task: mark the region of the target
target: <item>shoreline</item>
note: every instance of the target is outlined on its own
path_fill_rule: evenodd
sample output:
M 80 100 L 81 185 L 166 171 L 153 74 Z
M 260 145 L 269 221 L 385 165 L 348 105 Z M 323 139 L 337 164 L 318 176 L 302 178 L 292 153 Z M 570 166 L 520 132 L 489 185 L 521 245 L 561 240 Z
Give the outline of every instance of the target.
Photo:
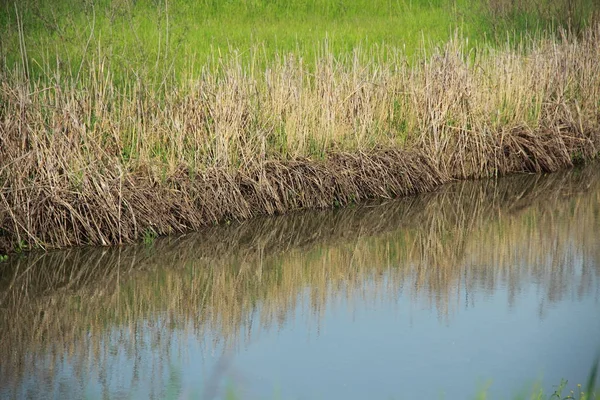
M 331 154 L 324 160 L 293 160 L 286 162 L 266 162 L 260 166 L 232 173 L 222 169 L 208 170 L 189 180 L 189 173 L 183 170 L 167 179 L 161 187 L 147 174 L 120 176 L 115 173 L 103 182 L 95 182 L 93 178 L 86 180 L 82 192 L 58 191 L 51 192 L 51 188 L 40 188 L 39 197 L 45 201 L 44 207 L 72 213 L 76 222 L 67 230 L 42 232 L 28 239 L 36 241 L 42 250 L 46 250 L 88 245 L 109 246 L 151 240 L 158 236 L 187 233 L 213 225 L 249 219 L 263 215 L 279 215 L 298 210 L 337 208 L 372 199 L 389 199 L 431 192 L 442 185 L 459 180 L 488 179 L 483 175 L 457 173 L 451 174 L 441 169 L 427 156 L 416 151 L 393 149 L 381 149 L 368 152 Z M 598 153 L 590 153 L 584 158 L 573 159 L 573 154 L 581 154 L 582 150 L 578 145 L 565 152 L 559 147 L 553 152 L 545 152 L 542 161 L 528 156 L 527 152 L 537 153 L 548 149 L 544 142 L 537 140 L 520 140 L 516 151 L 506 153 L 500 148 L 505 157 L 497 159 L 491 178 L 523 173 L 542 173 L 555 172 L 572 167 L 578 162 L 586 163 L 595 159 Z M 104 220 L 84 220 L 85 212 L 94 209 L 119 209 L 121 218 L 113 221 L 107 214 Z M 15 253 L 14 237 L 4 236 L 0 242 L 0 254 Z M 581 137 L 579 141 L 594 149 L 598 149 L 598 140 Z M 146 204 L 152 204 L 152 209 L 145 209 Z M 475 160 L 484 164 L 488 159 Z M 559 136 L 553 140 L 565 140 Z M 570 133 L 565 138 L 573 139 Z

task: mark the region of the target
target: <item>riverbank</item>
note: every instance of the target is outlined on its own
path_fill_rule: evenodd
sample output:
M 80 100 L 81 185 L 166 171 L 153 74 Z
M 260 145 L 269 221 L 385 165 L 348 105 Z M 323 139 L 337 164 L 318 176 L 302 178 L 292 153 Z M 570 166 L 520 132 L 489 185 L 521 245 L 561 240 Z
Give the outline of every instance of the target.
M 242 59 L 237 52 L 215 56 L 214 61 L 181 79 L 145 80 L 142 70 L 116 79 L 103 52 L 90 51 L 77 74 L 63 74 L 58 62 L 46 60 L 43 80 L 29 77 L 27 63 L 0 71 L 0 254 L 36 248 L 46 249 L 85 245 L 112 245 L 197 229 L 212 224 L 301 209 L 338 207 L 369 198 L 386 198 L 425 192 L 452 180 L 491 177 L 512 173 L 556 171 L 596 157 L 600 143 L 600 25 L 595 25 L 578 34 L 536 36 L 494 47 L 482 45 L 470 50 L 464 38 L 456 37 L 445 45 L 411 58 L 396 47 L 355 48 L 351 53 L 335 54 L 323 43 L 319 57 L 311 66 L 294 53 L 269 60 L 260 58 L 258 47 L 252 57 Z

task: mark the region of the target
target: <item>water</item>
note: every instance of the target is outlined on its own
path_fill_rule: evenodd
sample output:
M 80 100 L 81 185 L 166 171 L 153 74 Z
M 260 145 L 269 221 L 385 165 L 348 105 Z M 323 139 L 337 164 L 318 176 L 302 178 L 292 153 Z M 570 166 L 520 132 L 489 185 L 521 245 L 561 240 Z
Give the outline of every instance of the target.
M 563 377 L 573 386 L 585 382 L 600 345 L 600 177 L 597 167 L 544 176 L 518 176 L 492 181 L 455 183 L 430 194 L 341 210 L 300 213 L 210 229 L 197 234 L 159 240 L 151 247 L 141 245 L 110 249 L 79 249 L 13 258 L 0 272 L 0 398 L 118 398 L 221 399 L 232 393 L 242 399 L 405 399 L 472 398 L 485 388 L 492 399 L 508 398 L 531 388 L 536 381 L 550 394 Z

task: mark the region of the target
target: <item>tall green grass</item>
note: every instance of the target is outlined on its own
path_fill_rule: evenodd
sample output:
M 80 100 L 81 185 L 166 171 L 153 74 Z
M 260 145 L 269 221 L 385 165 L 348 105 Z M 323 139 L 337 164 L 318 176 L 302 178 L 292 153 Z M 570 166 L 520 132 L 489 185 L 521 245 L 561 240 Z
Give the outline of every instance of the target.
M 285 1 L 281 0 L 207 0 L 190 2 L 182 0 L 25 0 L 17 2 L 6 0 L 0 3 L 0 60 L 8 69 L 27 60 L 30 75 L 35 78 L 45 77 L 49 63 L 59 66 L 64 73 L 78 75 L 90 53 L 95 52 L 110 61 L 110 69 L 123 81 L 129 80 L 128 73 L 152 75 L 160 80 L 167 76 L 189 75 L 190 68 L 199 68 L 217 55 L 230 53 L 235 48 L 242 58 L 249 58 L 257 44 L 261 49 L 261 59 L 269 60 L 292 52 L 310 65 L 319 58 L 321 45 L 326 40 L 333 55 L 347 54 L 357 47 L 388 46 L 402 49 L 409 56 L 425 48 L 437 46 L 450 40 L 457 31 L 474 47 L 483 42 L 505 42 L 507 36 L 533 35 L 561 27 L 582 31 L 598 14 L 597 0 L 338 0 Z
M 291 51 L 309 60 L 317 57 L 320 44 L 325 40 L 329 41 L 330 50 L 337 54 L 347 52 L 358 46 L 385 45 L 404 47 L 409 54 L 419 49 L 422 42 L 437 44 L 447 41 L 457 29 L 475 40 L 483 39 L 490 27 L 479 7 L 472 7 L 469 0 L 442 1 L 438 0 L 362 0 L 340 1 L 319 0 L 305 1 L 261 0 L 197 1 L 169 0 L 72 1 L 26 0 L 15 5 L 12 1 L 5 1 L 0 11 L 1 54 L 8 64 L 21 63 L 18 18 L 22 19 L 22 30 L 33 74 L 50 60 L 60 63 L 66 68 L 77 69 L 85 54 L 100 49 L 116 70 L 152 68 L 163 74 L 172 70 L 180 72 L 189 67 L 191 58 L 199 66 L 216 53 L 226 53 L 235 48 L 245 55 L 251 47 L 260 44 L 268 59 Z
M 581 32 L 600 16 L 600 3 L 596 0 L 487 0 L 485 10 L 487 20 L 491 23 L 494 33 L 499 34 L 508 29 L 522 32 L 535 30 L 555 30 L 561 27 L 565 27 L 574 32 Z

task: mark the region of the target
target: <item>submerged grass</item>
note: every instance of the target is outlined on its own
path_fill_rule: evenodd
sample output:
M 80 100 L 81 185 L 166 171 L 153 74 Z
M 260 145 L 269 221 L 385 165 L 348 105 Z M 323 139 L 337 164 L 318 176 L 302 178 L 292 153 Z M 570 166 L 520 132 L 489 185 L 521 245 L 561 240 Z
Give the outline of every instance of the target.
M 219 47 L 212 49 L 205 64 L 194 64 L 195 57 L 173 57 L 171 28 L 147 43 L 160 43 L 152 57 L 136 58 L 136 44 L 105 46 L 102 24 L 118 30 L 120 22 L 144 20 L 143 2 L 129 3 L 118 12 L 107 6 L 73 12 L 72 22 L 55 25 L 57 37 L 68 35 L 77 18 L 92 17 L 85 33 L 74 35 L 77 50 L 52 48 L 50 42 L 29 47 L 30 37 L 44 20 L 28 14 L 54 15 L 49 3 L 34 2 L 38 7 L 15 9 L 16 21 L 6 29 L 11 33 L 2 42 L 4 63 L 0 71 L 0 252 L 90 244 L 108 245 L 193 229 L 220 222 L 298 209 L 340 206 L 367 198 L 397 196 L 427 191 L 450 180 L 501 175 L 513 172 L 555 171 L 596 156 L 600 141 L 600 23 L 559 34 L 542 33 L 497 45 L 470 46 L 466 38 L 457 34 L 444 45 L 422 49 L 411 56 L 397 45 L 351 43 L 349 52 L 337 46 L 335 39 L 325 39 L 315 50 L 312 59 L 300 50 L 270 52 L 268 44 L 221 52 Z M 380 2 L 358 2 L 342 12 L 326 1 L 308 2 L 256 2 L 260 15 L 319 15 L 337 22 L 365 15 L 380 16 Z M 208 18 L 223 18 L 225 7 L 242 7 L 241 3 L 201 3 Z M 159 21 L 172 25 L 170 10 Z M 414 3 L 428 10 L 442 5 Z M 249 10 L 237 18 L 250 18 L 255 11 Z M 172 11 L 178 3 L 161 3 Z M 59 2 L 56 13 L 67 5 Z

